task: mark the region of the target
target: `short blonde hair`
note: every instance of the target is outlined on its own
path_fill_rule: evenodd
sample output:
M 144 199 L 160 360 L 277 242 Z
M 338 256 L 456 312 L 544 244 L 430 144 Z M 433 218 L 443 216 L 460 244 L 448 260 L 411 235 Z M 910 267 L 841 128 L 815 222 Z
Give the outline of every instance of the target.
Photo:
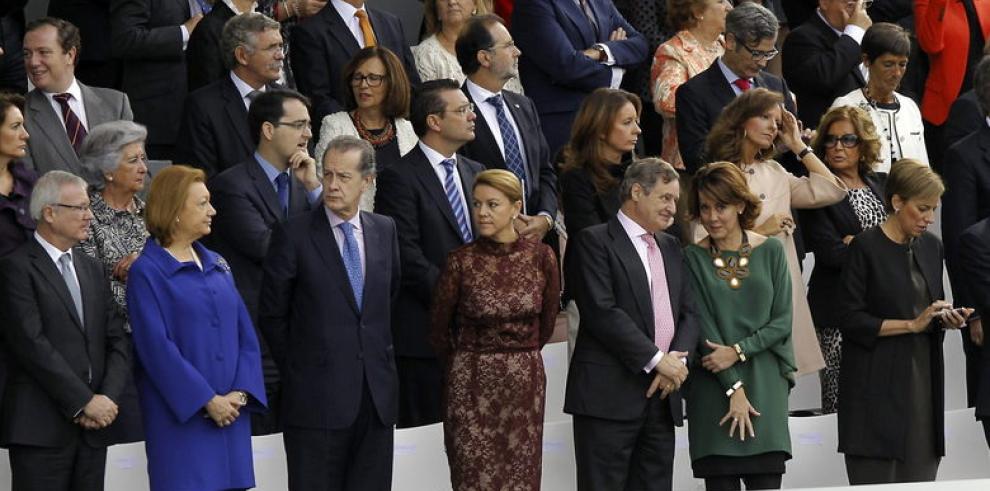
M 934 198 L 939 198 L 945 192 L 945 186 L 940 176 L 928 166 L 915 159 L 901 159 L 894 163 L 885 184 L 884 195 L 884 203 L 888 213 L 894 212 L 892 201 L 893 196 L 897 195 L 903 200 Z
M 171 245 L 178 217 L 181 212 L 188 197 L 190 186 L 197 182 L 206 184 L 206 175 L 202 170 L 182 165 L 172 165 L 159 172 L 152 181 L 145 208 L 145 222 L 150 235 L 158 241 L 163 248 Z
M 476 176 L 472 190 L 481 185 L 485 185 L 493 188 L 501 192 L 508 198 L 510 202 L 521 202 L 523 199 L 523 192 L 521 183 L 514 173 L 501 169 L 493 169 L 483 171 Z

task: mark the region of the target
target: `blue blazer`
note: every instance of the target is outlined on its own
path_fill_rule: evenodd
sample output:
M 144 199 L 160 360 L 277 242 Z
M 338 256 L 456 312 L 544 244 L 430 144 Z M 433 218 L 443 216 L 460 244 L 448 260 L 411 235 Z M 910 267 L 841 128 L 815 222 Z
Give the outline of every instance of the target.
M 610 0 L 587 0 L 598 24 L 597 32 L 575 0 L 531 0 L 517 3 L 512 17 L 512 36 L 522 52 L 519 67 L 527 96 L 533 99 L 541 115 L 576 111 L 585 95 L 598 88 L 610 86 L 612 76 L 611 67 L 588 58 L 580 52 L 597 43 L 607 46 L 616 60 L 616 67 L 627 68 L 634 67 L 645 61 L 649 55 L 646 40 L 620 14 Z M 622 41 L 608 41 L 610 33 L 620 27 L 626 31 L 628 38 Z
M 149 478 L 152 490 L 250 488 L 254 486 L 250 418 L 243 409 L 235 423 L 222 429 L 206 416 L 203 407 L 215 395 L 223 395 L 233 390 L 242 390 L 250 395 L 247 410 L 263 411 L 266 401 L 258 340 L 243 302 L 235 286 L 229 266 L 223 258 L 198 243 L 193 245 L 202 263 L 202 271 L 193 262 L 179 263 L 153 239 L 149 239 L 128 276 L 127 301 L 138 363 L 135 370 L 146 438 Z
M 395 424 L 398 408 L 398 380 L 391 334 L 391 312 L 400 284 L 399 248 L 395 224 L 390 217 L 360 211 L 365 247 L 365 273 L 362 305 L 358 306 L 324 207 L 320 206 L 311 212 L 293 218 L 276 228 L 264 265 L 264 280 L 261 293 L 259 323 L 283 379 L 281 415 L 285 426 L 321 429 L 338 429 L 352 426 L 359 413 L 365 379 L 381 422 L 387 427 Z

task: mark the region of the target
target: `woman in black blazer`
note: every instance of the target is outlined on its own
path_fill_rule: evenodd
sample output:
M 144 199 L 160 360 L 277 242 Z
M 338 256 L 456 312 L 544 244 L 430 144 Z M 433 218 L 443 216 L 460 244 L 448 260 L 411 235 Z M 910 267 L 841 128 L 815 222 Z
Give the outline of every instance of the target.
M 642 107 L 639 97 L 624 90 L 599 88 L 585 98 L 576 116 L 572 127 L 570 140 L 563 150 L 564 161 L 558 181 L 560 188 L 561 208 L 568 237 L 573 241 L 584 228 L 605 222 L 617 213 L 621 205 L 618 193 L 618 186 L 630 161 L 629 157 L 635 148 L 640 133 L 639 120 Z M 573 349 L 577 325 L 577 309 L 570 300 L 570 292 L 575 291 L 576 273 L 570 273 L 575 267 L 573 254 L 564 254 L 564 301 L 568 302 L 569 348 Z M 575 250 L 569 241 L 566 250 Z
M 844 453 L 849 481 L 851 485 L 897 482 L 934 481 L 944 449 L 944 384 L 942 348 L 943 329 L 960 327 L 974 310 L 966 308 L 954 309 L 944 299 L 942 280 L 943 252 L 941 241 L 925 229 L 935 221 L 934 213 L 944 189 L 941 179 L 928 167 L 914 160 L 902 159 L 893 165 L 886 183 L 884 203 L 889 215 L 882 225 L 863 232 L 851 242 L 841 278 L 843 289 L 834 308 L 841 311 L 842 357 L 839 385 L 838 427 L 839 451 Z
M 848 196 L 839 203 L 822 208 L 800 211 L 807 248 L 814 253 L 815 263 L 808 290 L 808 300 L 826 367 L 820 373 L 822 411 L 827 414 L 836 412 L 841 351 L 841 335 L 834 300 L 841 287 L 839 280 L 852 238 L 864 230 L 880 225 L 886 217 L 882 199 L 885 174 L 877 174 L 872 170 L 880 159 L 881 144 L 869 114 L 857 107 L 835 107 L 822 118 L 816 138 L 812 142 L 812 148 L 835 175 L 841 179 L 849 190 Z

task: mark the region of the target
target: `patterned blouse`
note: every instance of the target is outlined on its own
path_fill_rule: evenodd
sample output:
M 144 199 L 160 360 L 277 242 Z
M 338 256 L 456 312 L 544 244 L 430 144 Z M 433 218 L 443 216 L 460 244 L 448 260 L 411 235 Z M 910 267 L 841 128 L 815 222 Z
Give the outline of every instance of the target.
M 678 148 L 675 121 L 675 98 L 677 88 L 699 73 L 707 69 L 719 57 L 724 53 L 724 40 L 720 37 L 710 48 L 702 47 L 694 36 L 688 30 L 679 32 L 669 40 L 658 47 L 655 53 L 651 71 L 650 84 L 655 110 L 662 115 L 664 121 L 662 133 L 663 143 L 662 158 L 678 169 L 685 169 Z
M 111 208 L 104 199 L 100 192 L 93 190 L 89 194 L 94 219 L 91 224 L 89 239 L 79 244 L 80 250 L 102 262 L 118 311 L 126 320 L 127 312 L 125 294 L 125 284 L 112 277 L 113 268 L 124 257 L 133 253 L 140 253 L 149 235 L 143 216 L 145 203 L 135 196 L 134 201 L 134 211 L 122 211 Z M 130 332 L 129 324 L 124 327 Z
M 886 219 L 887 215 L 880 197 L 875 194 L 870 187 L 866 186 L 861 188 L 849 189 L 848 193 L 848 197 L 853 210 L 863 230 L 867 230 L 873 227 L 880 225 Z

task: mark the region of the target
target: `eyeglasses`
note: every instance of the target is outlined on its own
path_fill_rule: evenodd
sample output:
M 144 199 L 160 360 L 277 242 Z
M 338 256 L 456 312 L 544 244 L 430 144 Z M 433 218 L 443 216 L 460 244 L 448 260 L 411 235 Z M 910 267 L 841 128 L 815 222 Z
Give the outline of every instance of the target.
M 51 206 L 63 207 L 83 214 L 91 210 L 89 205 L 72 205 L 60 203 L 56 203 Z
M 445 110 L 441 112 L 450 112 L 459 114 L 463 116 L 469 113 L 473 113 L 475 109 L 475 105 L 473 103 L 469 103 L 453 110 Z
M 752 57 L 753 61 L 759 61 L 763 60 L 768 61 L 774 58 L 779 54 L 779 50 L 774 49 L 767 51 L 756 50 L 751 48 L 744 43 L 740 42 L 738 44 L 748 51 Z
M 297 131 L 301 131 L 305 129 L 312 129 L 311 122 L 307 120 L 299 120 L 301 121 L 289 122 L 285 122 L 279 121 L 271 123 L 275 126 L 286 126 L 292 128 Z
M 385 75 L 375 74 L 368 74 L 366 75 L 356 74 L 351 77 L 350 82 L 352 86 L 357 87 L 361 86 L 365 81 L 369 87 L 376 87 L 381 86 L 386 77 Z
M 483 49 L 486 51 L 497 51 L 498 49 L 507 48 L 512 48 L 516 47 L 515 41 L 509 41 L 501 45 L 497 45 L 497 44 L 490 47 Z
M 840 142 L 844 148 L 852 148 L 857 146 L 861 140 L 859 136 L 855 134 L 845 134 L 840 136 L 834 135 L 826 135 L 823 141 L 825 148 L 834 148 Z

